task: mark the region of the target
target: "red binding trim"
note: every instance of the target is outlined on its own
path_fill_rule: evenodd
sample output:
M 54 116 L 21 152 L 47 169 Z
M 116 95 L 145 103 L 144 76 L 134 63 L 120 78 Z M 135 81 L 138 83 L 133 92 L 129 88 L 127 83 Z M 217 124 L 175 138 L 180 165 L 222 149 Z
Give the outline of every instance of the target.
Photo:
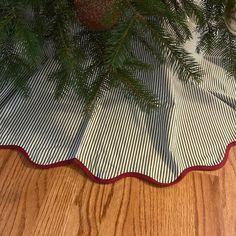
M 0 149 L 9 149 L 18 151 L 24 154 L 25 158 L 34 166 L 38 168 L 45 169 L 62 166 L 73 163 L 79 166 L 85 173 L 88 176 L 94 181 L 101 184 L 106 184 L 113 183 L 123 178 L 128 177 L 135 177 L 141 179 L 143 179 L 161 187 L 164 187 L 173 185 L 177 183 L 185 177 L 189 172 L 201 170 L 206 171 L 213 171 L 222 168 L 226 163 L 229 156 L 229 152 L 231 148 L 231 147 L 236 146 L 236 141 L 235 141 L 229 144 L 228 143 L 223 160 L 218 164 L 214 166 L 196 166 L 190 167 L 184 170 L 177 178 L 174 182 L 170 183 L 161 183 L 146 175 L 138 173 L 132 172 L 128 172 L 115 177 L 110 179 L 102 179 L 97 177 L 90 172 L 90 171 L 82 162 L 75 158 L 68 160 L 62 161 L 54 164 L 46 165 L 42 165 L 34 163 L 30 158 L 28 154 L 22 147 L 15 145 L 0 145 Z

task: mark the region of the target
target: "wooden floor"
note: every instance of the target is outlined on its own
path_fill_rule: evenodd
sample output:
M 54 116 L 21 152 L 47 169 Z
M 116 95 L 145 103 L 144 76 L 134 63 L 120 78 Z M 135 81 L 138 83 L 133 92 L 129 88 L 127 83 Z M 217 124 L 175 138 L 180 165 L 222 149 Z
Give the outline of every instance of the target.
M 20 154 L 14 151 L 0 150 L 0 236 L 36 235 L 50 236 L 99 235 L 104 236 L 123 235 L 131 236 L 136 235 L 191 236 L 198 235 L 215 236 L 219 235 L 236 236 L 236 147 L 231 148 L 230 157 L 225 167 L 217 171 L 209 172 L 199 172 L 189 173 L 179 184 L 165 188 L 160 188 L 141 180 L 134 178 L 126 178 L 119 181 L 114 184 L 104 185 L 97 184 L 88 179 L 77 166 L 71 165 L 45 170 L 35 168 Z

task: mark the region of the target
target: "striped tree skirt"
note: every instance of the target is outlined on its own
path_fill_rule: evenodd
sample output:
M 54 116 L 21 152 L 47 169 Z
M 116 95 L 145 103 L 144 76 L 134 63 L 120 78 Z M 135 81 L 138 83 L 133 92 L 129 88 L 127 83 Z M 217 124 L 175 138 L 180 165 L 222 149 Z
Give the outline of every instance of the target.
M 140 177 L 164 186 L 177 182 L 190 170 L 201 169 L 211 170 L 223 166 L 228 154 L 229 147 L 236 144 L 236 81 L 232 78 L 227 78 L 225 71 L 222 69 L 220 59 L 216 57 L 203 57 L 195 55 L 202 65 L 205 72 L 203 80 L 200 84 L 190 83 L 184 83 L 177 79 L 177 76 L 164 65 L 155 65 L 153 71 L 147 72 L 137 72 L 144 82 L 156 95 L 162 104 L 158 110 L 147 113 L 143 112 L 138 106 L 127 99 L 119 89 L 110 90 L 99 103 L 95 114 L 89 119 L 84 118 L 81 113 L 82 103 L 72 89 L 62 100 L 54 100 L 53 94 L 54 90 L 54 84 L 47 81 L 48 74 L 57 67 L 56 61 L 50 60 L 30 79 L 31 95 L 29 99 L 22 98 L 10 85 L 0 90 L 0 148 L 7 148 L 20 149 L 36 166 L 45 168 L 57 166 L 70 162 L 76 163 L 94 180 L 103 183 L 108 183 L 125 176 L 133 176 Z M 144 61 L 155 62 L 154 58 L 137 45 L 135 51 Z M 190 43 L 190 49 L 195 44 Z

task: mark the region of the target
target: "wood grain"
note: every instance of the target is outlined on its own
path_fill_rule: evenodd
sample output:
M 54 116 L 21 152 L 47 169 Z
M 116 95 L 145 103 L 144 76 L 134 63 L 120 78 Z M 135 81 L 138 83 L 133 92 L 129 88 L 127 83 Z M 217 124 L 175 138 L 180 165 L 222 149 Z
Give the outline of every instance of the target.
M 236 154 L 236 146 L 230 150 L 230 157 L 224 168 L 213 172 L 199 172 L 189 173 L 179 184 L 165 188 L 161 188 L 135 178 L 125 178 L 113 184 L 105 185 L 100 185 L 93 182 L 86 176 L 82 172 L 77 166 L 71 165 L 46 170 L 34 168 L 19 152 L 7 150 L 0 150 L 0 236 L 37 235 L 49 236 L 100 235 L 104 236 L 117 235 L 159 235 L 167 236 L 222 235 L 231 236 L 236 235 Z

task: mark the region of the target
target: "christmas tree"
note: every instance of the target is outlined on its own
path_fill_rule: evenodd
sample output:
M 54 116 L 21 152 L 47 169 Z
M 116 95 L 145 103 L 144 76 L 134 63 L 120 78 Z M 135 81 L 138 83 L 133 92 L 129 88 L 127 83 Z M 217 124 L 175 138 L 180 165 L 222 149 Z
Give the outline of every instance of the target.
M 145 87 L 137 76 L 135 71 L 152 70 L 152 65 L 143 61 L 133 53 L 132 45 L 137 42 L 156 58 L 156 63 L 165 63 L 174 72 L 178 74 L 178 78 L 184 82 L 193 81 L 200 82 L 204 73 L 200 66 L 184 48 L 185 42 L 193 37 L 188 22 L 190 18 L 195 24 L 200 36 L 196 51 L 209 55 L 216 55 L 221 58 L 222 64 L 228 75 L 236 77 L 236 46 L 234 22 L 235 0 L 204 0 L 197 2 L 189 0 L 61 0 L 2 0 L 0 4 L 0 67 L 1 71 L 0 80 L 0 90 L 10 83 L 24 96 L 30 96 L 28 84 L 31 77 L 51 56 L 58 64 L 57 70 L 51 73 L 48 79 L 56 84 L 55 98 L 62 98 L 70 88 L 74 88 L 78 95 L 84 102 L 84 112 L 91 113 L 94 109 L 99 99 L 103 96 L 105 92 L 113 88 L 119 87 L 135 102 L 146 110 L 158 108 L 159 103 L 154 94 Z M 47 53 L 49 47 L 52 54 Z

